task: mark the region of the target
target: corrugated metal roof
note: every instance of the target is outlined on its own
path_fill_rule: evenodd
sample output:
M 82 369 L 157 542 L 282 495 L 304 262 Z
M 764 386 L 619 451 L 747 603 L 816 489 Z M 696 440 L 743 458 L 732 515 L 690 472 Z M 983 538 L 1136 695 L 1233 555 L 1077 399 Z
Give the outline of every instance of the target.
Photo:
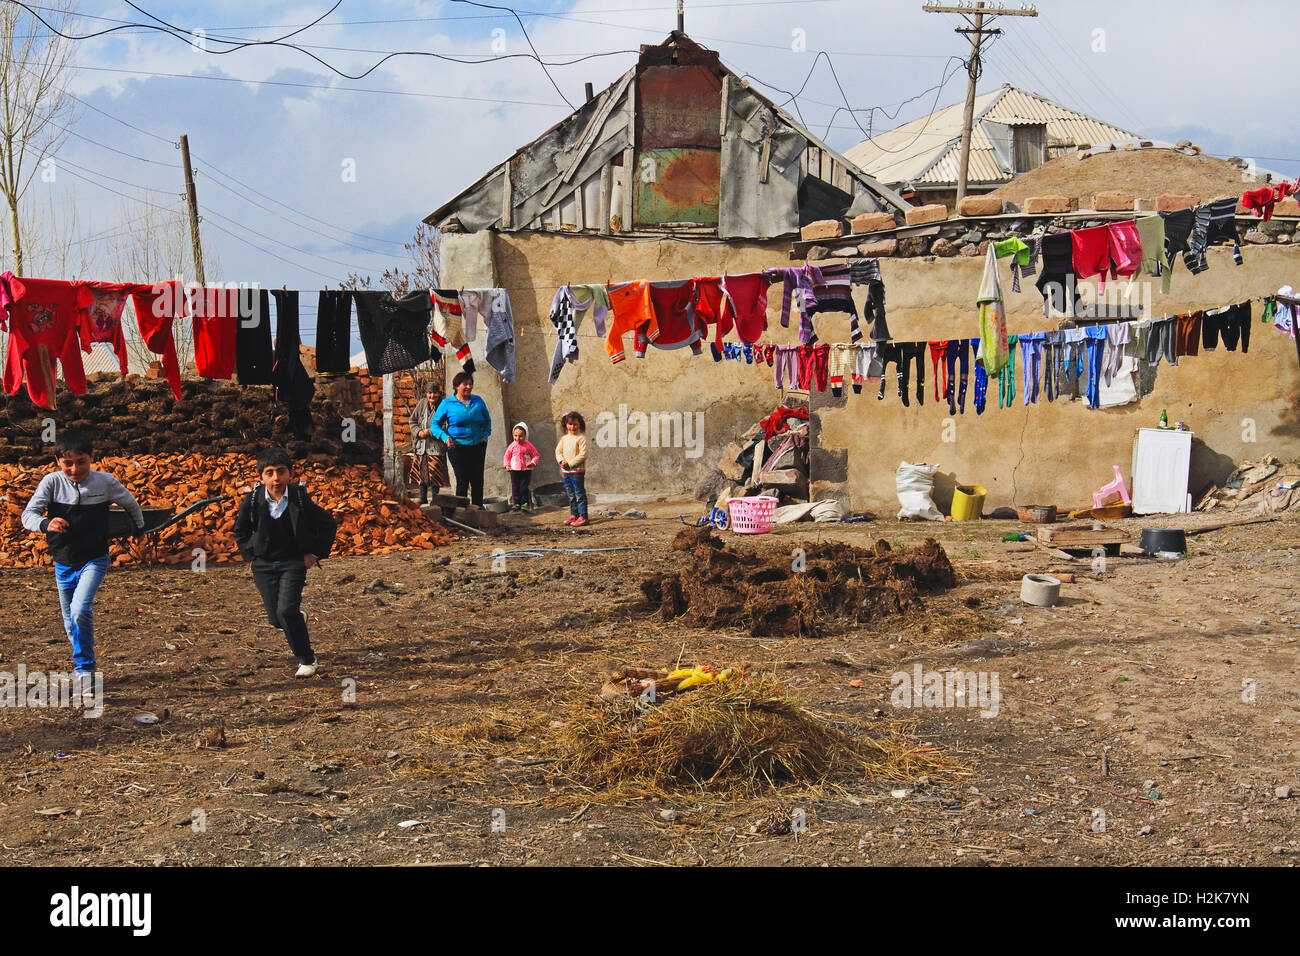
M 798 205 L 794 200 L 777 229 L 738 212 L 729 186 L 770 195 L 770 169 L 775 167 L 783 180 L 789 165 L 779 163 L 771 144 L 792 132 L 831 161 L 829 175 L 848 182 L 852 203 L 845 215 L 866 211 L 906 211 L 910 204 L 827 145 L 801 123 L 724 66 L 716 55 L 675 30 L 661 46 L 642 46 L 639 62 L 601 93 L 423 219 L 438 227 L 454 214 L 463 230 L 548 228 L 565 234 L 565 222 L 579 223 L 574 197 L 591 183 L 595 202 L 583 202 L 582 225 L 588 229 L 606 226 L 598 221 L 602 172 L 609 168 L 611 194 L 614 174 L 626 185 L 633 170 L 611 162 L 631 148 L 634 168 L 653 149 L 721 149 L 716 173 L 709 167 L 710 184 L 717 183 L 719 196 L 702 215 L 694 194 L 681 201 L 687 222 L 716 225 L 720 236 L 753 238 L 790 235 L 798 231 Z M 762 103 L 766 118 L 753 130 L 740 131 L 734 102 L 747 97 Z M 741 135 L 744 148 L 763 158 L 763 171 L 757 161 L 745 167 L 728 149 L 728 140 Z M 655 224 L 664 217 L 638 218 L 645 205 L 633 202 L 632 221 L 623 223 L 624 231 Z M 726 108 L 713 84 L 725 80 L 729 90 Z M 636 127 L 628 126 L 628 103 L 634 105 Z M 713 76 L 696 71 L 694 63 L 706 63 Z M 633 187 L 643 200 L 642 180 Z M 731 184 L 733 174 L 745 182 Z M 670 208 L 664 215 L 678 217 Z
M 968 176 L 970 183 L 1004 183 L 1015 177 L 1011 169 L 999 162 L 984 122 L 1012 125 L 1046 124 L 1048 149 L 1134 138 L 1136 134 L 1069 109 L 1046 98 L 1008 85 L 976 97 Z M 945 185 L 957 182 L 964 103 L 957 103 L 860 143 L 846 151 L 845 156 L 874 178 L 888 184 Z
M 92 343 L 90 354 L 82 352 L 82 362 L 84 370 L 87 375 L 104 372 L 120 374 L 119 359 L 108 343 Z M 149 361 L 143 359 L 128 348 L 128 373 L 143 375 L 148 369 Z

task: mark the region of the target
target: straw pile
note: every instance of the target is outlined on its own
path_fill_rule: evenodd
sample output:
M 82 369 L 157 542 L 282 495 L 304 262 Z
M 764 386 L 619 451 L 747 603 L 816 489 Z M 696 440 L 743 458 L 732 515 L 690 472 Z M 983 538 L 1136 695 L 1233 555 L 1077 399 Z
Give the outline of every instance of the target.
M 207 506 L 156 535 L 156 552 L 149 558 L 166 563 L 191 563 L 193 548 L 204 549 L 208 563 L 241 561 L 232 532 L 240 499 L 257 479 L 255 461 L 244 455 L 142 455 L 129 458 L 104 457 L 93 466 L 116 476 L 143 506 L 168 506 L 178 512 L 193 503 L 225 493 L 233 496 L 230 500 Z M 333 555 L 381 554 L 438 547 L 453 541 L 453 535 L 415 506 L 392 499 L 377 465 L 305 463 L 295 465 L 294 481 L 303 482 L 314 501 L 333 514 L 339 525 Z M 49 466 L 33 468 L 0 464 L 0 485 L 8 499 L 0 510 L 0 567 L 37 567 L 51 563 L 44 536 L 29 532 L 21 526 L 20 513 Z M 114 565 L 128 564 L 135 560 L 126 540 L 112 543 L 110 552 Z
M 849 736 L 809 712 L 772 675 L 740 676 L 728 682 L 710 684 L 649 706 L 631 697 L 587 705 L 558 732 L 561 749 L 560 769 L 583 784 L 599 790 L 661 794 L 700 788 L 733 795 L 752 794 L 787 784 L 818 785 L 838 780 L 904 779 L 945 769 L 945 760 L 935 751 L 893 735 L 883 740 Z

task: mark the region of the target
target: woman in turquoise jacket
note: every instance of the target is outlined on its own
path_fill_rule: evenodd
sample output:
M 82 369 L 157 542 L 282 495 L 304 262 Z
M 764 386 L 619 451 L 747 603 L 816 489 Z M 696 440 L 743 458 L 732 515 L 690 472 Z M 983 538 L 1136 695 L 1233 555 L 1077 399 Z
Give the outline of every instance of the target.
M 483 487 L 487 440 L 491 433 L 490 413 L 484 401 L 473 393 L 473 376 L 466 372 L 460 372 L 453 380 L 452 394 L 444 399 L 435 410 L 430 427 L 431 434 L 446 444 L 448 457 L 455 479 L 455 495 L 465 497 L 468 488 L 472 503 L 481 507 L 483 503 Z

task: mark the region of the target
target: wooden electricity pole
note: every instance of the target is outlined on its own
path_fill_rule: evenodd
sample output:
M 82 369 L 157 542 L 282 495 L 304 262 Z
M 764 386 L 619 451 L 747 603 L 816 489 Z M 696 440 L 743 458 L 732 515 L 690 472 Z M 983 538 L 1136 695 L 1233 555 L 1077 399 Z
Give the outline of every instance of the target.
M 187 135 L 183 133 L 180 137 L 180 147 L 182 154 L 185 179 L 186 197 L 190 226 L 193 255 L 197 283 L 201 287 L 206 286 L 199 229 L 196 193 L 193 177 Z
M 1032 6 L 1015 9 L 1000 7 L 987 7 L 983 0 L 972 5 L 950 6 L 925 4 L 922 11 L 940 13 L 958 13 L 971 25 L 967 28 L 956 28 L 955 33 L 970 35 L 971 53 L 967 62 L 968 82 L 964 111 L 956 198 L 959 203 L 966 192 L 977 80 L 982 72 L 981 53 L 983 37 L 1001 34 L 1001 29 L 986 29 L 985 23 L 998 16 L 1037 16 L 1037 10 Z

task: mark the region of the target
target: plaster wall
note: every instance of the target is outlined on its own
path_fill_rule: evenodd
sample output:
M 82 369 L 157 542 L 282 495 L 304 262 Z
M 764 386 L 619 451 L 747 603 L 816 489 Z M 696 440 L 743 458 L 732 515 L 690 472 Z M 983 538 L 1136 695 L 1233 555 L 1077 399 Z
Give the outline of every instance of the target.
M 504 412 L 510 423 L 525 420 L 543 460 L 533 486 L 561 480 L 553 453 L 562 415 L 574 409 L 585 416 L 590 452 L 588 487 L 597 497 L 632 499 L 687 494 L 714 465 L 726 445 L 780 403 L 782 394 L 773 387 L 772 370 L 734 361 L 714 362 L 706 345 L 698 357 L 688 349 L 669 351 L 650 348 L 644 360 L 633 356 L 631 334 L 626 337 L 628 359 L 612 364 L 588 314 L 578 327 L 580 354 L 577 364 L 567 364 L 553 387 L 546 382 L 557 338 L 547 316 L 557 287 L 568 283 L 607 282 L 642 278 L 654 280 L 758 271 L 773 266 L 788 266 L 789 241 L 719 241 L 641 240 L 531 233 L 493 233 L 498 282 L 510 292 L 516 327 L 517 380 L 504 388 Z M 780 286 L 773 286 L 769 300 L 770 341 L 797 343 L 797 313 L 788 330 L 779 326 Z M 658 424 L 653 434 L 641 434 L 638 414 Z
M 1249 352 L 1204 352 L 1158 368 L 1154 392 L 1131 405 L 1092 411 L 1081 400 L 1024 406 L 1022 387 L 1011 409 L 998 409 L 995 387 L 982 417 L 973 412 L 973 370 L 965 414 L 951 417 L 933 398 L 933 371 L 926 357 L 926 403 L 905 408 L 898 402 L 892 365 L 882 402 L 873 389 L 835 399 L 829 391 L 812 395 L 814 495 L 844 497 L 854 508 L 895 509 L 894 471 L 901 460 L 940 464 L 935 499 L 946 512 L 954 483 L 978 483 L 989 489 L 988 508 L 1017 503 L 1079 504 L 1110 479 L 1113 463 L 1128 477 L 1136 429 L 1156 424 L 1162 408 L 1195 431 L 1191 490 L 1226 476 L 1235 461 L 1271 453 L 1283 458 L 1300 457 L 1300 368 L 1292 340 L 1258 321 L 1258 302 Z M 715 463 L 724 446 L 781 402 L 770 369 L 689 354 L 651 349 L 646 357 L 612 365 L 589 317 L 579 326 L 580 359 L 549 386 L 546 377 L 557 338 L 546 316 L 560 284 L 741 273 L 790 264 L 787 241 L 728 242 L 624 239 L 535 233 L 447 235 L 443 242 L 474 244 L 482 261 L 490 237 L 491 272 L 480 263 L 477 273 L 443 253 L 448 285 L 502 284 L 511 294 L 516 324 L 516 382 L 502 387 L 494 374 L 479 374 L 476 385 L 494 411 L 494 439 L 523 419 L 544 459 L 534 485 L 560 480 L 552 453 L 561 415 L 575 409 L 587 418 L 591 457 L 589 486 L 596 495 L 629 499 L 687 494 Z M 983 266 L 982 258 L 882 258 L 889 328 L 897 342 L 978 335 L 974 300 Z M 1229 248 L 1209 250 L 1210 270 L 1193 277 L 1178 263 L 1169 295 L 1161 295 L 1156 282 L 1137 292 L 1153 317 L 1259 297 L 1294 281 L 1300 250 L 1288 246 L 1245 246 L 1245 266 L 1234 266 Z M 1032 278 L 1015 294 L 1004 271 L 1009 330 L 1016 333 L 1056 328 L 1055 320 L 1046 319 Z M 797 313 L 786 330 L 779 325 L 780 285 L 769 290 L 769 341 L 797 342 Z M 848 342 L 848 316 L 831 314 L 814 319 L 822 342 Z M 638 448 L 637 414 L 681 414 Z M 497 445 L 489 446 L 488 483 L 499 492 L 508 486 Z M 448 267 L 482 278 L 467 282 Z M 860 307 L 866 290 L 854 287 Z
M 1012 409 L 998 409 L 995 382 L 983 415 L 973 413 L 973 369 L 964 413 L 949 417 L 947 403 L 934 403 L 932 366 L 926 358 L 926 405 L 904 408 L 897 398 L 893 366 L 888 370 L 885 401 L 866 395 L 814 393 L 811 403 L 814 426 L 813 494 L 847 497 L 854 508 L 897 509 L 893 471 L 902 460 L 940 464 L 934 500 L 947 513 L 954 483 L 982 485 L 989 490 L 986 511 L 1001 505 L 1044 503 L 1078 506 L 1088 503 L 1092 492 L 1111 480 L 1116 463 L 1129 481 L 1133 442 L 1137 428 L 1155 426 L 1164 408 L 1171 423 L 1182 420 L 1195 433 L 1189 486 L 1194 494 L 1211 481 L 1223 481 L 1237 460 L 1273 454 L 1285 459 L 1300 456 L 1300 367 L 1292 339 L 1258 321 L 1262 305 L 1256 302 L 1249 354 L 1219 349 L 1181 358 L 1177 367 L 1160 363 L 1152 393 L 1129 405 L 1092 410 L 1081 400 L 1023 405 L 1023 367 L 1017 354 L 1018 393 Z M 983 267 L 983 258 L 881 259 L 887 294 L 888 325 L 896 341 L 978 336 L 974 301 Z M 1153 317 L 1228 304 L 1271 293 L 1295 280 L 1300 252 L 1289 246 L 1243 247 L 1244 266 L 1235 266 L 1228 247 L 1209 250 L 1209 270 L 1194 277 L 1178 262 L 1168 295 L 1160 295 L 1158 282 L 1148 282 L 1137 299 L 1146 298 Z M 1004 270 L 1002 280 L 1011 334 L 1056 328 L 1055 321 L 1043 318 L 1042 299 L 1029 279 L 1016 294 Z M 830 315 L 817 325 L 824 340 L 842 339 L 845 332 Z

